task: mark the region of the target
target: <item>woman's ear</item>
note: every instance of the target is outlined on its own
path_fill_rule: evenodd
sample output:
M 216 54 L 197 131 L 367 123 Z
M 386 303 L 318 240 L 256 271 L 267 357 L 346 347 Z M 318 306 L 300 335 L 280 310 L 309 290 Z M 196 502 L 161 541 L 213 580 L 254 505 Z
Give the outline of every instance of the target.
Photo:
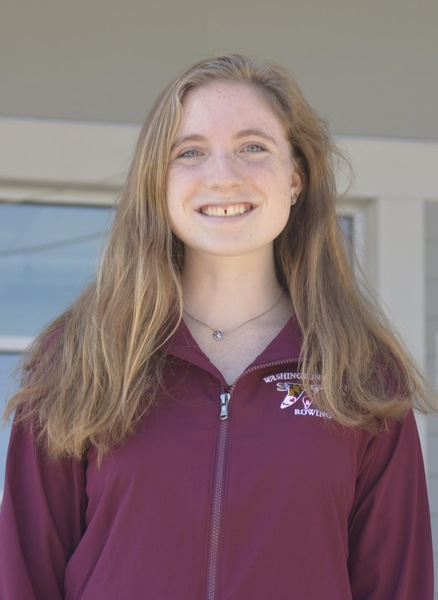
M 291 197 L 297 196 L 295 197 L 298 198 L 303 188 L 303 177 L 301 173 L 295 168 L 294 169 L 292 176 L 291 193 Z

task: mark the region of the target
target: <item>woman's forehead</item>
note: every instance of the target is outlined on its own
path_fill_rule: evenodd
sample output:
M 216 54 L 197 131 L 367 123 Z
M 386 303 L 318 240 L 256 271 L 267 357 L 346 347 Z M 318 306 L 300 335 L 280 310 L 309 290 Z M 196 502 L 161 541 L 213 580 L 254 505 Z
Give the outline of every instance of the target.
M 177 136 L 188 134 L 191 129 L 207 129 L 213 126 L 234 127 L 238 125 L 240 129 L 250 129 L 267 127 L 274 130 L 276 134 L 286 137 L 285 129 L 278 115 L 267 98 L 267 94 L 254 84 L 243 82 L 215 81 L 192 89 L 183 97 L 181 119 Z

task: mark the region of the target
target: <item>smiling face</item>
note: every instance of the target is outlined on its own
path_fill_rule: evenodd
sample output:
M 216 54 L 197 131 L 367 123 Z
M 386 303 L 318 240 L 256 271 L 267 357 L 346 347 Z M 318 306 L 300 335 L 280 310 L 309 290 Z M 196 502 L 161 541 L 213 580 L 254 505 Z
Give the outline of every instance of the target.
M 270 107 L 261 92 L 254 86 L 242 83 L 216 82 L 191 90 L 184 99 L 181 123 L 172 148 L 167 179 L 167 199 L 172 231 L 185 244 L 186 256 L 192 251 L 221 256 L 234 256 L 256 252 L 272 253 L 273 241 L 285 227 L 290 213 L 292 195 L 301 193 L 301 175 L 294 168 L 290 147 L 280 120 Z

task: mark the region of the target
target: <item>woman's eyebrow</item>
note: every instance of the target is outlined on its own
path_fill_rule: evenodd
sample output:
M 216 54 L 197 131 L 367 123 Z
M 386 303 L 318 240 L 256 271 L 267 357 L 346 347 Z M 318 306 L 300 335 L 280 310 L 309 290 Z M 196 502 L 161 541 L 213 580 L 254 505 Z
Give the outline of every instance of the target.
M 275 139 L 260 129 L 254 128 L 248 128 L 238 132 L 235 137 L 238 139 L 246 137 L 256 136 L 264 139 L 272 143 L 277 146 L 279 146 Z
M 187 134 L 189 135 L 182 136 L 175 139 L 173 145 L 172 144 L 172 149 L 185 143 L 190 142 L 201 142 L 206 141 L 206 137 L 202 135 L 198 134 Z
M 236 133 L 234 137 L 237 139 L 254 136 L 261 138 L 278 146 L 278 144 L 275 139 L 266 133 L 262 130 L 257 128 L 246 128 L 248 129 L 241 130 Z M 200 134 L 188 134 L 184 136 L 178 137 L 175 139 L 171 149 L 173 149 L 185 143 L 198 142 L 205 142 L 207 139 L 207 137 Z

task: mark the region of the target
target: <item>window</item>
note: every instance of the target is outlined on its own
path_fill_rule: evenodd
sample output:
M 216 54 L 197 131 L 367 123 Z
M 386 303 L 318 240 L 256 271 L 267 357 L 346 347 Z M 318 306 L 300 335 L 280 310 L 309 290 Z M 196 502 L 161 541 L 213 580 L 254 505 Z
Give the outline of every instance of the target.
M 0 400 L 4 401 L 13 391 L 15 384 L 10 375 L 20 359 L 20 354 L 36 334 L 71 303 L 93 277 L 97 266 L 102 240 L 110 224 L 111 212 L 108 207 L 103 206 L 0 202 Z M 3 429 L 0 434 L 0 491 L 3 487 L 5 456 L 9 432 Z
M 0 336 L 33 336 L 49 321 L 71 303 L 87 282 L 91 280 L 95 271 L 102 235 L 109 221 L 107 208 L 88 206 L 66 206 L 42 204 L 0 204 Z
M 0 352 L 0 399 L 5 399 L 13 392 L 15 387 L 12 375 L 20 356 L 18 353 L 14 353 Z M 9 438 L 9 428 L 2 427 L 0 430 L 0 501 L 2 493 L 4 477 L 4 464 Z

